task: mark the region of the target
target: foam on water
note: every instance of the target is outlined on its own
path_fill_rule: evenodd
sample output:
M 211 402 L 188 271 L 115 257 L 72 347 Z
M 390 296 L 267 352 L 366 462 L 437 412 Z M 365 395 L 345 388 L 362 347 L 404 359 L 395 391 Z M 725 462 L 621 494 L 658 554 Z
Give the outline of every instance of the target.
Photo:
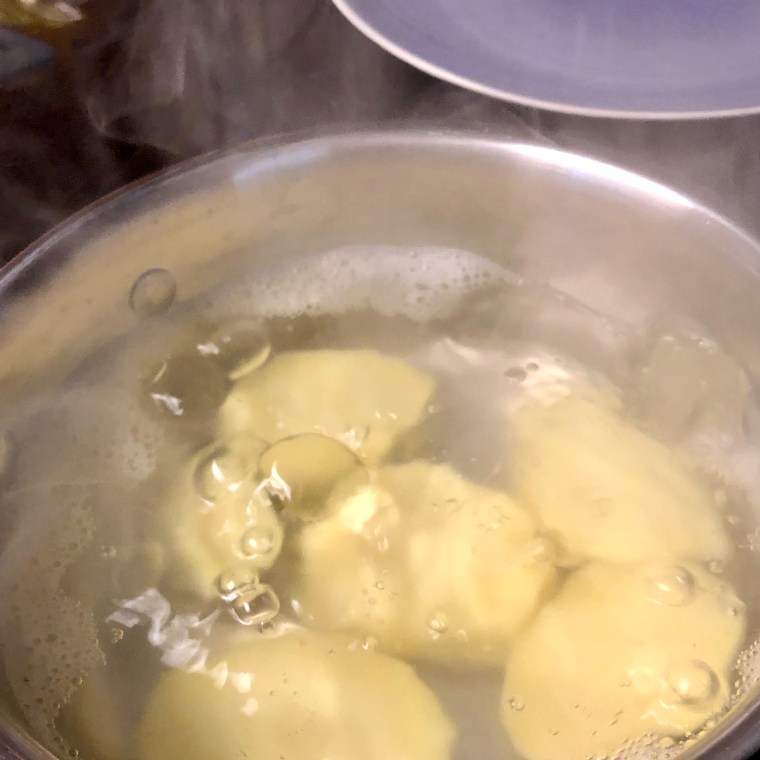
M 369 245 L 347 247 L 285 260 L 262 276 L 245 278 L 225 291 L 224 297 L 214 301 L 214 314 L 221 308 L 229 313 L 254 313 L 262 316 L 337 315 L 359 308 L 370 308 L 384 316 L 402 316 L 421 321 L 446 317 L 456 309 L 464 295 L 492 283 L 516 282 L 517 278 L 501 266 L 476 254 L 463 250 L 428 246 L 406 247 Z
M 62 704 L 66 703 L 89 672 L 104 661 L 93 614 L 82 602 L 67 595 L 61 587 L 64 574 L 91 540 L 94 530 L 92 495 L 89 489 L 76 486 L 55 486 L 52 494 L 57 510 L 42 520 L 23 519 L 13 538 L 0 556 L 0 596 L 4 601 L 0 614 L 0 643 L 6 675 L 21 712 L 37 736 L 51 747 L 67 752 L 70 748 L 56 730 L 55 721 Z

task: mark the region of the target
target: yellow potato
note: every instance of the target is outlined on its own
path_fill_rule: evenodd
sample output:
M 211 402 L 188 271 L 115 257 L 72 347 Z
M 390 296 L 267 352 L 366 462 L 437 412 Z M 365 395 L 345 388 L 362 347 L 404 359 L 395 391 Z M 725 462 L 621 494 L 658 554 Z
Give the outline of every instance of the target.
M 530 403 L 513 416 L 513 471 L 515 494 L 520 503 L 533 509 L 545 528 L 555 534 L 566 551 L 580 559 L 592 558 L 621 562 L 635 562 L 660 559 L 679 558 L 727 560 L 733 549 L 709 491 L 678 454 L 624 421 L 611 407 L 572 395 L 549 405 Z
M 240 379 L 232 389 L 220 411 L 220 427 L 224 434 L 249 432 L 270 443 L 284 438 L 307 433 L 316 433 L 337 439 L 367 462 L 377 462 L 385 456 L 400 435 L 421 420 L 434 389 L 433 378 L 395 358 L 370 351 L 313 350 L 282 353 L 258 370 Z
M 346 484 L 331 495 L 328 518 L 306 526 L 298 538 L 301 566 L 292 596 L 304 620 L 322 629 L 347 630 L 374 637 L 386 651 L 453 664 L 502 664 L 509 639 L 526 624 L 553 584 L 555 574 L 549 548 L 536 532 L 533 520 L 502 493 L 474 484 L 446 466 L 419 462 L 379 469 L 368 483 Z
M 238 760 L 245 757 L 266 760 L 446 760 L 454 731 L 435 698 L 408 665 L 381 654 L 350 647 L 345 639 L 295 631 L 280 638 L 252 640 L 231 650 L 213 667 L 193 673 L 174 670 L 163 674 L 146 708 L 138 734 L 138 760 L 209 760 Z
M 695 564 L 656 563 L 634 566 L 591 563 L 573 574 L 555 599 L 542 609 L 531 626 L 516 640 L 509 655 L 501 709 L 503 722 L 516 749 L 529 760 L 574 760 L 607 755 L 627 740 L 635 740 L 649 734 L 677 737 L 697 728 L 725 706 L 729 693 L 729 675 L 745 633 L 744 608 L 730 587 Z
M 164 581 L 170 589 L 206 599 L 215 594 L 215 581 L 222 572 L 232 568 L 237 572 L 245 568 L 255 573 L 267 570 L 274 564 L 282 548 L 283 529 L 271 502 L 265 493 L 258 491 L 258 459 L 266 444 L 249 436 L 241 435 L 203 449 L 178 475 L 177 480 L 161 507 L 160 518 L 164 527 L 165 567 Z

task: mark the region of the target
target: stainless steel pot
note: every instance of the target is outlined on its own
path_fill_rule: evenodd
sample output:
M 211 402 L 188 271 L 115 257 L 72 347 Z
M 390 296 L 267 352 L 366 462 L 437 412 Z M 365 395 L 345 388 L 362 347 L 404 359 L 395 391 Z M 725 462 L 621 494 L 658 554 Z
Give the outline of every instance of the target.
M 521 275 L 547 284 L 625 324 L 641 327 L 664 311 L 695 318 L 739 358 L 751 376 L 760 378 L 760 247 L 736 227 L 671 190 L 610 165 L 552 149 L 485 136 L 420 131 L 345 134 L 256 143 L 204 158 L 122 191 L 77 215 L 21 255 L 0 274 L 0 404 L 10 404 L 37 385 L 54 382 L 99 346 L 132 329 L 138 320 L 128 304 L 131 286 L 144 271 L 160 266 L 174 274 L 179 301 L 189 300 L 250 265 L 263 266 L 287 253 L 358 244 L 436 245 L 474 250 Z M 760 700 L 755 689 L 702 743 L 683 752 L 683 757 L 747 758 L 760 744 Z M 8 717 L 0 728 L 1 757 L 41 758 L 50 756 Z

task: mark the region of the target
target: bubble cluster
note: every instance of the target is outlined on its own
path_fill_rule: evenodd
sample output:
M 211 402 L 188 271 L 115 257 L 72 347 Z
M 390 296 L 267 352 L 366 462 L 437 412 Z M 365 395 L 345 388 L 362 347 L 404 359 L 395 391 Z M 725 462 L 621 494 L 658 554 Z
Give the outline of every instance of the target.
M 469 251 L 436 247 L 352 246 L 284 261 L 279 268 L 271 270 L 266 278 L 244 279 L 226 291 L 214 308 L 234 313 L 254 309 L 262 316 L 338 315 L 357 308 L 371 308 L 381 315 L 406 317 L 422 321 L 446 317 L 454 311 L 464 295 L 494 283 L 514 280 L 514 276 L 496 263 Z
M 244 589 L 258 584 L 258 574 L 254 571 L 247 567 L 226 568 L 218 577 L 215 582 L 216 589 L 223 601 L 230 602 L 236 599 Z
M 738 701 L 754 688 L 760 681 L 760 638 L 757 638 L 748 646 L 744 649 L 737 659 L 736 668 L 738 678 L 734 686 L 732 697 L 734 701 Z
M 216 589 L 228 612 L 235 621 L 244 626 L 257 626 L 260 633 L 268 633 L 272 630 L 271 625 L 281 609 L 279 598 L 270 586 L 260 581 L 257 573 L 246 566 L 231 567 L 219 574 L 215 583 Z

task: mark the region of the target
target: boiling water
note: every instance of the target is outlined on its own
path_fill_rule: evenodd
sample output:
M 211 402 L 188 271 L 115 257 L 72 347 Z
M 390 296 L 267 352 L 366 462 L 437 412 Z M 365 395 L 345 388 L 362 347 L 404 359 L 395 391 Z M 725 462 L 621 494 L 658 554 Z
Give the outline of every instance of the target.
M 146 760 L 155 758 L 136 740 L 166 673 L 175 670 L 218 678 L 230 649 L 325 630 L 338 647 L 401 659 L 411 664 L 410 689 L 434 695 L 435 720 L 420 712 L 420 746 L 403 756 L 422 759 L 450 741 L 453 759 L 520 757 L 516 744 L 530 760 L 553 756 L 545 741 L 521 738 L 519 720 L 545 698 L 509 691 L 504 667 L 514 640 L 528 650 L 540 616 L 598 563 L 610 578 L 641 575 L 664 608 L 689 607 L 699 584 L 714 584 L 721 611 L 748 624 L 726 628 L 739 637 L 724 667 L 676 657 L 683 666 L 670 681 L 673 710 L 692 709 L 689 729 L 651 731 L 651 721 L 602 753 L 591 740 L 581 756 L 668 757 L 711 725 L 757 682 L 758 597 L 749 580 L 757 569 L 755 420 L 750 383 L 739 363 L 714 342 L 705 328 L 665 315 L 655 324 L 632 328 L 591 312 L 546 288 L 523 282 L 473 254 L 442 250 L 350 249 L 289 261 L 190 303 L 178 304 L 172 274 L 153 269 L 134 284 L 129 299 L 138 320 L 134 331 L 94 355 L 54 393 L 34 395 L 22 408 L 1 411 L 0 488 L 9 537 L 0 556 L 3 679 L 13 712 L 30 733 L 61 756 Z M 431 383 L 409 424 L 379 420 L 395 433 L 381 452 L 364 455 L 372 435 L 349 419 L 339 441 L 320 431 L 296 465 L 325 455 L 335 481 L 371 482 L 376 472 L 418 461 L 444 469 L 452 489 L 484 488 L 493 500 L 512 495 L 520 511 L 498 519 L 531 519 L 530 551 L 540 576 L 517 575 L 521 587 L 535 583 L 535 603 L 507 634 L 517 610 L 478 609 L 485 623 L 467 617 L 481 588 L 450 587 L 468 598 L 423 610 L 440 577 L 503 528 L 489 524 L 453 537 L 423 514 L 411 525 L 433 548 L 416 565 L 385 536 L 378 573 L 365 585 L 362 556 L 347 574 L 329 561 L 344 543 L 323 554 L 318 539 L 328 523 L 327 491 L 300 508 L 287 472 L 257 466 L 278 436 L 262 443 L 239 414 L 225 420 L 224 410 L 236 388 L 296 352 L 339 351 L 362 357 L 367 350 L 398 359 L 388 383 L 403 397 L 420 377 Z M 663 564 L 590 554 L 536 518 L 522 518 L 522 493 L 542 491 L 533 481 L 521 486 L 519 416 L 527 404 L 547 408 L 566 397 L 576 397 L 688 458 L 698 471 L 692 476 L 732 550 L 675 557 Z M 242 489 L 269 520 L 208 523 L 229 537 L 229 559 L 186 527 Z M 355 406 L 350 391 L 341 398 L 314 388 L 322 370 L 277 379 L 325 404 Z M 220 714 L 212 693 L 193 730 L 219 737 L 218 757 L 227 757 L 221 725 L 241 720 Z M 419 586 L 388 631 L 371 610 Z M 396 697 L 367 703 L 389 735 L 406 735 L 394 722 Z M 165 739 L 166 757 L 184 753 L 197 739 Z M 269 758 L 266 736 L 252 740 L 249 757 Z M 281 759 L 299 760 L 318 756 L 283 744 Z M 246 716 L 260 710 L 261 695 L 241 703 Z M 689 519 L 672 545 L 691 545 Z M 573 682 L 558 671 L 555 688 L 573 691 Z M 357 757 L 376 752 L 354 736 Z M 565 727 L 548 724 L 537 730 L 561 737 Z M 337 712 L 334 726 L 359 720 Z M 570 445 L 558 458 L 572 460 L 576 453 Z M 547 482 L 559 476 L 543 461 Z M 298 665 L 307 684 L 310 660 Z M 589 606 L 589 636 L 593 638 L 594 609 Z M 503 588 L 488 597 L 501 605 Z M 393 672 L 380 668 L 377 684 Z M 373 384 L 371 372 L 356 382 Z M 181 731 L 168 722 L 168 737 Z

